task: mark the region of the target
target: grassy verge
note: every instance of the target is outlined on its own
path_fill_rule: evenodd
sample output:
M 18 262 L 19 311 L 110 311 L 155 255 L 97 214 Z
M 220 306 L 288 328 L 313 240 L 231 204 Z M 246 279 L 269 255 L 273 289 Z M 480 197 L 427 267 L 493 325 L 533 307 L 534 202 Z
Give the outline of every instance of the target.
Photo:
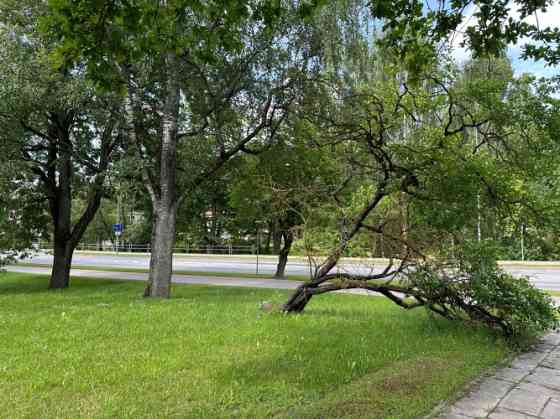
M 230 272 L 198 271 L 178 270 L 174 270 L 173 274 L 192 276 L 208 276 L 230 278 L 268 279 L 272 279 L 271 275 Z M 136 268 L 128 267 L 124 268 L 88 265 L 73 264 L 71 269 L 92 270 L 96 271 L 117 272 L 146 273 L 150 270 L 143 268 Z M 49 264 L 18 262 L 18 266 L 40 267 L 45 268 L 50 268 L 53 266 Z M 309 279 L 309 277 L 304 275 L 289 275 L 283 279 L 292 280 L 304 281 Z
M 422 311 L 405 311 L 380 298 L 345 295 L 324 295 L 313 300 L 306 314 L 298 316 L 264 314 L 257 309 L 263 300 L 282 302 L 288 296 L 284 291 L 175 285 L 172 300 L 159 301 L 140 298 L 144 284 L 124 281 L 73 279 L 71 288 L 63 291 L 46 291 L 46 276 L 8 273 L 0 276 L 0 402 L 3 416 L 13 418 L 27 417 L 166 418 L 171 417 L 216 418 L 246 417 L 257 418 L 409 418 L 423 416 L 442 400 L 452 397 L 467 382 L 509 355 L 506 344 L 488 331 L 433 318 Z

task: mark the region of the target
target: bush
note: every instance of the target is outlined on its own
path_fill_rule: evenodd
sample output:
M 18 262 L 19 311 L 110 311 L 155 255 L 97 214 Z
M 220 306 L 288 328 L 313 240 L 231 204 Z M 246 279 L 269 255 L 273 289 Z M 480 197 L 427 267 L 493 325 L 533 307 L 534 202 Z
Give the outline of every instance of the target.
M 414 289 L 416 297 L 425 300 L 429 308 L 451 319 L 460 318 L 478 322 L 483 322 L 493 327 L 501 329 L 508 337 L 529 337 L 538 335 L 557 326 L 559 312 L 549 295 L 533 286 L 527 278 L 516 278 L 502 271 L 497 265 L 495 250 L 490 242 L 466 244 L 453 261 L 445 263 L 430 261 L 419 264 L 408 274 L 409 285 Z
M 16 258 L 16 253 L 12 251 L 5 251 L 0 249 L 0 273 L 5 272 L 5 266 L 9 264 L 14 262 Z

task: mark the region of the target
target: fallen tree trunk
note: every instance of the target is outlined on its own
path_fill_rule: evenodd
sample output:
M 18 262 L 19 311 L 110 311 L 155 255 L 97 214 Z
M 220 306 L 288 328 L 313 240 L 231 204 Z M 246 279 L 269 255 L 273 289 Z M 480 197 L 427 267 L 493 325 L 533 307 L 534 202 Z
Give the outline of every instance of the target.
M 354 289 L 361 289 L 379 293 L 404 309 L 411 309 L 423 307 L 449 320 L 460 320 L 481 323 L 500 332 L 507 337 L 526 335 L 536 335 L 556 326 L 558 311 L 547 294 L 535 288 L 527 278 L 515 278 L 503 272 L 492 262 L 490 266 L 484 263 L 466 270 L 461 262 L 440 264 L 422 261 L 418 263 L 402 263 L 392 270 L 391 264 L 382 272 L 375 275 L 365 276 L 346 274 L 333 274 L 324 276 L 320 282 L 318 280 L 299 286 L 281 310 L 290 313 L 301 313 L 313 296 L 336 291 Z

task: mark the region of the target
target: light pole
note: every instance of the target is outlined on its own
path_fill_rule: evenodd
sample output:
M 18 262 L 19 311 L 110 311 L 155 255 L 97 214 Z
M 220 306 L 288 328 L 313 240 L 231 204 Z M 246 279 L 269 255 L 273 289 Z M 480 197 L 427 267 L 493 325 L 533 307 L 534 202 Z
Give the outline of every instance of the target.
M 122 192 L 122 186 L 119 181 L 118 188 L 116 216 L 116 224 L 113 225 L 113 228 L 115 236 L 115 247 L 116 253 L 118 256 L 120 243 L 121 242 L 120 238 L 123 232 L 123 220 L 121 220 Z
M 256 273 L 258 276 L 259 272 L 259 262 L 260 242 L 260 225 L 263 221 L 256 221 L 256 269 Z
M 525 245 L 524 241 L 525 235 L 525 223 L 522 223 L 521 228 L 521 260 L 524 261 L 525 259 Z
M 212 245 L 214 241 L 213 226 L 214 211 L 212 209 L 208 209 L 204 214 L 207 221 L 206 227 L 207 229 L 208 239 L 211 243 L 206 245 L 206 253 L 212 253 L 213 249 Z

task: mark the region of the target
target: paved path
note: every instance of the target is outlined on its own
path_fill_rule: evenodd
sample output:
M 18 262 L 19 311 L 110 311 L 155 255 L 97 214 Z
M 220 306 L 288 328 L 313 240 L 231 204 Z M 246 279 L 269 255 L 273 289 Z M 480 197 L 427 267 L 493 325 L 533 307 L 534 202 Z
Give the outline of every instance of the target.
M 544 337 L 536 347 L 534 351 L 523 354 L 518 357 L 509 366 L 499 369 L 493 377 L 484 378 L 473 385 L 469 393 L 449 408 L 440 418 L 445 419 L 487 418 L 492 419 L 532 419 L 536 418 L 547 419 L 560 419 L 560 333 L 554 332 Z

